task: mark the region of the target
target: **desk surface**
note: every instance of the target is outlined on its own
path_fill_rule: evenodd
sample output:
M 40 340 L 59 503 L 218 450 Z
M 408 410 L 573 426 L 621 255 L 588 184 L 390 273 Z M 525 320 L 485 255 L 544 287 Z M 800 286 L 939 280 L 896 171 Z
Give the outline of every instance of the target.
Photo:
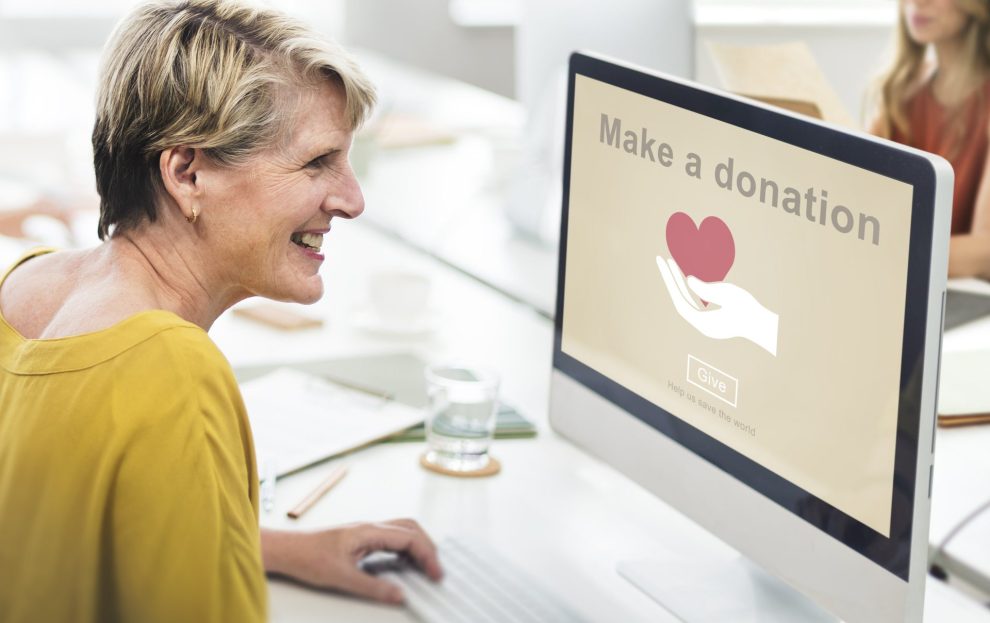
M 984 512 L 957 534 L 943 551 L 936 550 L 950 532 L 975 510 L 990 499 L 990 425 L 976 426 L 950 429 L 937 429 L 930 534 L 929 540 L 933 548 L 933 560 L 948 571 L 990 594 L 990 512 Z M 945 334 L 943 340 L 943 358 L 964 351 L 990 351 L 990 317 L 961 326 Z M 990 295 L 990 283 L 973 280 L 950 281 L 950 287 Z
M 621 474 L 556 436 L 546 423 L 553 325 L 530 307 L 511 300 L 359 222 L 339 224 L 327 238 L 326 295 L 313 309 L 327 321 L 322 328 L 287 334 L 226 313 L 210 332 L 235 367 L 278 361 L 302 361 L 381 352 L 411 351 L 428 360 L 466 356 L 489 364 L 502 372 L 504 397 L 536 421 L 541 431 L 537 439 L 497 441 L 492 451 L 503 463 L 503 472 L 494 478 L 475 480 L 444 477 L 418 467 L 421 444 L 393 444 L 372 447 L 280 480 L 274 512 L 262 516 L 263 526 L 312 528 L 348 522 L 408 516 L 418 519 L 435 537 L 450 534 L 483 540 L 543 581 L 549 589 L 568 599 L 591 620 L 666 621 L 675 619 L 614 572 L 619 561 L 726 547 L 717 540 Z M 365 279 L 376 270 L 401 268 L 430 276 L 433 289 L 432 305 L 443 320 L 441 331 L 418 337 L 381 336 L 355 328 L 353 318 L 363 299 Z M 302 587 L 275 578 L 270 583 L 273 621 L 325 620 L 329 613 L 343 620 L 409 621 L 405 611 Z M 929 621 L 990 621 L 990 615 L 953 591 L 933 582 L 929 583 Z M 288 520 L 283 514 L 341 461 L 351 466 L 347 478 L 299 521 Z
M 981 426 L 939 430 L 937 434 L 932 500 L 932 509 L 929 541 L 933 549 L 933 559 L 952 575 L 956 575 L 984 591 L 990 594 L 990 511 L 984 512 L 956 534 L 943 552 L 935 551 L 953 528 L 990 499 L 990 426 Z

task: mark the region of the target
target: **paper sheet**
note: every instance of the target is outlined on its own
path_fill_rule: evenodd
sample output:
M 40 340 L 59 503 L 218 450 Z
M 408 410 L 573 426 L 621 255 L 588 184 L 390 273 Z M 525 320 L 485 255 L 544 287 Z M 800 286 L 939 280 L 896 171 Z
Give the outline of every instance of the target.
M 399 403 L 336 385 L 317 376 L 289 368 L 278 368 L 270 373 L 242 384 L 241 389 L 253 432 L 260 473 L 265 470 L 266 462 L 274 463 L 273 472 L 281 476 L 336 455 L 361 447 L 423 422 L 424 412 Z
M 817 106 L 824 120 L 845 127 L 856 129 L 857 125 L 828 81 L 807 45 L 802 42 L 768 45 L 731 45 L 709 42 L 707 46 L 724 89 L 739 94 L 763 99 L 800 100 Z
M 941 366 L 938 413 L 946 416 L 963 414 L 984 413 L 990 412 L 990 384 L 986 383 L 987 370 L 990 370 L 990 351 L 982 350 L 956 352 L 943 352 Z

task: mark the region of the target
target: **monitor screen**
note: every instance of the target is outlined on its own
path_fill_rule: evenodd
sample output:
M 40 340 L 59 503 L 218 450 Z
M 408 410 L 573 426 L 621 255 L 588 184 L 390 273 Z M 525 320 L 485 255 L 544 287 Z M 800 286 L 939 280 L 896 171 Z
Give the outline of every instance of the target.
M 816 135 L 798 122 L 737 101 L 727 108 L 719 96 L 656 80 L 603 81 L 578 70 L 571 75 L 561 254 L 562 289 L 558 294 L 556 367 L 769 498 L 906 580 L 917 438 L 917 382 L 912 383 L 923 344 L 925 311 L 905 308 L 910 288 L 927 288 L 927 268 L 916 266 L 924 278 L 919 285 L 908 282 L 912 252 L 912 233 L 932 228 L 930 218 L 915 215 L 919 193 L 930 201 L 932 191 L 864 138 L 862 152 L 828 142 L 828 130 Z

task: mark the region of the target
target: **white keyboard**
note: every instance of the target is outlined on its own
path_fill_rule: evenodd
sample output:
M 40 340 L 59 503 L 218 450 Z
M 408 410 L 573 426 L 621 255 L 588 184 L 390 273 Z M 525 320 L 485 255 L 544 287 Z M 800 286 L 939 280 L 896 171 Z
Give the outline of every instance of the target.
M 445 579 L 434 583 L 406 558 L 390 554 L 374 554 L 361 563 L 366 571 L 387 579 L 403 588 L 407 606 L 417 618 L 427 623 L 551 623 L 578 622 L 582 620 L 548 592 L 538 587 L 529 576 L 488 549 L 480 545 L 449 538 L 437 544 Z

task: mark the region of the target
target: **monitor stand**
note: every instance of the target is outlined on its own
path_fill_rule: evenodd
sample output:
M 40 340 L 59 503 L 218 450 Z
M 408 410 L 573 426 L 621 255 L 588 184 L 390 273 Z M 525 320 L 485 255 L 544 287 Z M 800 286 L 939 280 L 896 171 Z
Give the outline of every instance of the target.
M 739 554 L 733 554 L 731 558 L 716 556 L 706 560 L 704 551 L 687 558 L 672 557 L 621 562 L 617 566 L 618 573 L 685 623 L 720 623 L 728 621 L 735 623 L 837 623 L 838 619 L 814 603 L 810 599 Z

